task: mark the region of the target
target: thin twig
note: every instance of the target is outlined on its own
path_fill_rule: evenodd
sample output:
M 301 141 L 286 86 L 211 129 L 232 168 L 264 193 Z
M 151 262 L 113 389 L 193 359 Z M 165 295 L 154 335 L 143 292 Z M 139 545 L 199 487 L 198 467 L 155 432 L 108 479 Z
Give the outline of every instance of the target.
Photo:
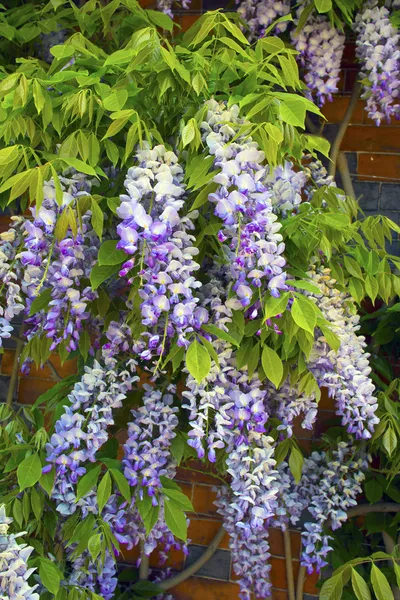
M 296 593 L 296 600 L 303 600 L 303 594 L 304 586 L 306 575 L 306 567 L 302 566 L 301 565 L 299 571 L 298 575 Z
M 283 532 L 285 556 L 286 570 L 287 582 L 288 600 L 295 600 L 295 585 L 294 580 L 293 561 L 292 557 L 291 544 L 290 533 L 287 528 Z
M 337 162 L 342 142 L 356 106 L 361 90 L 361 83 L 357 80 L 353 88 L 351 97 L 344 116 L 335 139 L 331 147 L 330 157 L 331 161 L 329 168 L 329 175 L 335 177 Z
M 169 579 L 159 582 L 158 586 L 164 590 L 168 590 L 178 585 L 193 575 L 211 558 L 218 548 L 226 532 L 225 531 L 222 525 L 220 529 L 208 547 L 200 557 L 196 561 L 181 572 Z
M 48 360 L 47 359 L 46 364 L 48 367 L 54 380 L 58 381 L 62 381 L 63 379 L 58 373 L 56 369 L 50 360 Z
M 16 342 L 16 346 L 15 351 L 13 363 L 11 375 L 7 392 L 6 403 L 9 407 L 12 405 L 14 398 L 15 391 L 18 384 L 19 365 L 19 361 L 24 345 L 25 341 L 19 337 Z M 20 331 L 20 337 L 23 333 L 23 325 Z

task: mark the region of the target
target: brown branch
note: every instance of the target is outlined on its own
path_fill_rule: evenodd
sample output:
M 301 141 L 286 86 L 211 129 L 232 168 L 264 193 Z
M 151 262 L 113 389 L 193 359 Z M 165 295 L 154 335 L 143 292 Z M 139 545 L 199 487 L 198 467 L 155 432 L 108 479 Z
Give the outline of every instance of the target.
M 171 578 L 157 583 L 158 586 L 164 590 L 169 590 L 193 575 L 212 557 L 218 548 L 226 532 L 225 531 L 222 525 L 220 529 L 208 547 L 200 557 L 191 565 L 178 574 Z
M 50 360 L 48 360 L 47 359 L 46 364 L 48 367 L 54 380 L 58 381 L 58 382 L 63 380 L 63 379 L 58 373 L 56 369 Z
M 295 587 L 294 578 L 293 563 L 291 547 L 290 533 L 288 529 L 283 530 L 284 545 L 285 557 L 286 570 L 287 582 L 288 600 L 295 600 Z
M 329 168 L 329 175 L 334 177 L 336 172 L 337 162 L 342 142 L 356 106 L 361 90 L 361 82 L 357 81 L 356 82 L 353 88 L 351 97 L 344 116 L 335 139 L 331 147 L 330 157 L 331 161 Z
M 339 171 L 342 180 L 343 188 L 345 192 L 346 196 L 350 196 L 355 198 L 355 193 L 354 188 L 349 169 L 348 164 L 347 158 L 344 152 L 339 152 L 337 160 L 337 167 Z
M 144 542 L 141 542 L 140 562 L 139 569 L 139 579 L 142 580 L 146 580 L 148 579 L 149 571 L 149 556 L 145 554 L 144 549 Z

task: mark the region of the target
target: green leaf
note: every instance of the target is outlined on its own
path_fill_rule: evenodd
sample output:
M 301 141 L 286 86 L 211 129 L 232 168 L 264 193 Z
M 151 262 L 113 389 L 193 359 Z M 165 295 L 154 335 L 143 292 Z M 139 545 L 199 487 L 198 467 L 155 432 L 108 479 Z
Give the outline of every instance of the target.
M 365 296 L 364 288 L 363 284 L 360 280 L 355 278 L 351 278 L 348 285 L 350 294 L 358 304 L 361 304 L 361 302 Z
M 124 251 L 116 248 L 118 242 L 115 240 L 106 240 L 101 246 L 99 250 L 98 259 L 99 265 L 103 266 L 104 265 L 110 266 L 111 265 L 118 265 L 125 261 L 128 257 Z
M 196 130 L 194 119 L 191 119 L 183 129 L 182 132 L 182 143 L 183 147 L 185 147 L 190 144 L 191 141 L 195 138 Z
M 279 314 L 283 313 L 286 309 L 289 298 L 289 292 L 285 292 L 278 297 L 271 296 L 267 300 L 264 307 L 264 321 L 268 319 L 276 316 Z
M 44 505 L 44 497 L 43 492 L 39 493 L 35 487 L 32 487 L 31 494 L 31 503 L 33 511 L 33 512 L 37 520 L 40 521 L 41 518 L 43 513 Z
M 106 280 L 118 271 L 120 270 L 119 265 L 101 266 L 97 265 L 93 267 L 90 276 L 90 281 L 92 289 L 95 290 Z
M 186 441 L 182 434 L 178 433 L 173 440 L 171 444 L 170 449 L 171 453 L 177 464 L 179 466 L 183 458 Z
M 17 471 L 17 475 L 20 491 L 22 491 L 26 488 L 32 487 L 34 485 L 38 482 L 42 474 L 42 466 L 41 461 L 38 454 L 32 454 L 24 459 L 18 467 Z
M 343 578 L 342 573 L 338 573 L 340 574 L 335 575 L 326 581 L 323 585 L 320 592 L 319 600 L 340 600 L 342 596 L 343 588 Z
M 107 471 L 103 478 L 98 486 L 97 493 L 97 499 L 99 510 L 99 514 L 101 514 L 104 507 L 110 497 L 112 489 L 111 478 L 110 473 Z
M 271 348 L 264 346 L 262 353 L 261 360 L 264 372 L 267 377 L 275 386 L 278 389 L 283 377 L 283 365 L 281 360 L 278 354 Z
M 286 94 L 285 100 L 281 100 L 279 107 L 280 115 L 282 120 L 287 123 L 296 127 L 300 127 L 304 129 L 305 126 L 306 106 L 302 99 L 294 94 L 292 95 Z
M 112 112 L 118 111 L 122 109 L 126 102 L 128 98 L 128 93 L 126 89 L 121 89 L 117 90 L 112 90 L 110 94 L 105 98 L 103 100 L 103 104 L 106 109 Z
M 394 561 L 393 560 L 393 564 L 396 577 L 397 585 L 397 587 L 400 587 L 400 565 L 399 565 Z
M 29 317 L 44 309 L 47 307 L 51 299 L 51 288 L 47 288 L 37 297 L 33 301 L 30 308 Z
M 367 584 L 357 571 L 352 567 L 351 570 L 351 576 L 352 586 L 355 594 L 358 600 L 371 600 L 371 595 Z
M 295 446 L 292 446 L 291 453 L 289 459 L 289 466 L 297 485 L 300 481 L 302 476 L 302 471 L 304 459 L 303 455 L 299 449 Z
M 374 592 L 378 600 L 394 600 L 394 597 L 388 581 L 386 577 L 380 569 L 373 563 L 371 569 L 371 581 Z
M 129 503 L 131 502 L 131 493 L 130 486 L 127 480 L 121 471 L 113 468 L 110 471 L 115 481 L 118 488 L 125 500 Z
M 41 475 L 39 482 L 41 486 L 47 493 L 49 497 L 51 497 L 55 479 L 55 473 L 53 470 L 48 473 Z
M 356 261 L 352 258 L 348 256 L 344 256 L 344 264 L 349 273 L 353 276 L 357 278 L 362 280 L 363 279 L 363 275 L 360 267 Z
M 190 500 L 180 490 L 164 488 L 163 486 L 162 490 L 163 494 L 168 497 L 168 498 L 172 504 L 181 509 L 186 511 L 193 512 L 194 510 L 193 506 Z
M 329 346 L 336 352 L 339 350 L 341 343 L 339 338 L 330 328 L 319 323 L 318 322 L 318 326 L 321 330 Z
M 211 359 L 207 349 L 195 340 L 190 345 L 186 353 L 186 366 L 189 372 L 196 380 L 199 384 L 208 374 L 211 367 Z
M 76 502 L 94 489 L 97 484 L 98 479 L 101 469 L 101 465 L 95 467 L 89 471 L 81 478 L 79 480 L 77 488 L 77 493 Z
M 364 484 L 364 488 L 367 499 L 370 503 L 374 503 L 379 501 L 382 497 L 383 491 L 382 487 L 378 481 L 374 479 L 371 479 Z
M 260 343 L 257 343 L 252 349 L 249 354 L 247 365 L 248 378 L 250 381 L 258 365 L 260 357 Z
M 56 595 L 59 589 L 62 576 L 61 572 L 58 568 L 53 562 L 46 558 L 39 558 L 39 575 L 41 580 L 43 584 L 52 594 Z
M 395 451 L 397 446 L 397 438 L 395 432 L 391 426 L 389 426 L 386 431 L 383 437 L 383 446 L 385 450 L 389 457 L 391 457 Z
M 287 279 L 286 284 L 296 288 L 308 291 L 314 294 L 321 294 L 321 291 L 319 287 L 312 283 L 308 281 L 300 280 L 288 280 Z
M 168 499 L 165 499 L 164 504 L 164 511 L 165 521 L 167 526 L 170 530 L 177 538 L 183 540 L 185 543 L 187 539 L 187 522 L 185 513 Z
M 148 536 L 156 523 L 158 519 L 160 505 L 153 506 L 151 497 L 145 494 L 142 500 L 139 498 L 136 499 L 136 504 L 146 530 L 146 533 Z
M 219 363 L 218 356 L 211 342 L 199 334 L 199 338 L 204 346 L 205 346 L 210 355 L 213 359 L 216 365 L 219 367 Z
M 56 58 L 59 60 L 72 57 L 75 53 L 75 49 L 70 45 L 53 45 L 50 49 L 50 53 Z
M 101 538 L 102 538 L 101 534 L 96 534 L 92 536 L 91 536 L 88 542 L 88 550 L 94 562 L 100 553 L 101 549 Z
M 95 232 L 101 241 L 103 231 L 104 221 L 104 216 L 103 212 L 96 201 L 92 197 L 91 202 L 91 208 L 92 216 L 91 220 L 93 228 Z
M 84 361 L 86 361 L 88 356 L 89 350 L 91 346 L 91 342 L 89 334 L 87 330 L 84 330 L 81 334 L 79 341 L 79 349 Z
M 294 301 L 291 310 L 291 314 L 294 321 L 299 327 L 313 334 L 314 330 L 317 320 L 317 316 L 314 310 L 304 298 L 298 297 L 294 299 Z
M 370 275 L 368 273 L 365 278 L 365 290 L 367 294 L 371 299 L 374 305 L 377 296 L 379 292 L 379 285 L 376 279 Z
M 314 0 L 315 4 L 316 7 L 319 13 L 326 13 L 332 10 L 332 0 Z
M 239 342 L 229 333 L 221 329 L 214 325 L 210 324 L 202 326 L 204 327 L 202 328 L 209 333 L 213 334 L 214 335 L 218 338 L 227 341 L 236 346 L 239 346 Z
M 62 156 L 62 160 L 66 163 L 67 167 L 74 167 L 76 170 L 81 172 L 95 177 L 96 176 L 96 172 L 94 168 L 87 164 L 83 161 L 76 158 Z

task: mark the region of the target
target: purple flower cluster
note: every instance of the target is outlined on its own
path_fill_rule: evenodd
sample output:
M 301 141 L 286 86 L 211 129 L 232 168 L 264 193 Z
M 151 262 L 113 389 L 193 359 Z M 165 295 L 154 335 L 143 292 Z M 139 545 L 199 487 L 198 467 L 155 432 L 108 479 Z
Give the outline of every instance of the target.
M 232 288 L 241 304 L 245 307 L 251 304 L 254 288 L 261 288 L 265 280 L 271 294 L 278 297 L 281 290 L 286 289 L 285 280 L 287 275 L 283 270 L 286 263 L 283 253 L 285 248 L 280 231 L 281 226 L 272 210 L 271 195 L 263 181 L 267 170 L 263 167 L 264 153 L 258 149 L 257 144 L 248 137 L 241 136 L 235 142 L 231 141 L 236 133 L 239 122 L 237 105 L 229 108 L 210 99 L 207 103 L 207 116 L 202 124 L 203 138 L 209 149 L 210 155 L 215 156 L 214 167 L 221 170 L 213 179 L 219 186 L 216 192 L 209 195 L 209 200 L 215 204 L 214 214 L 224 222 L 217 237 L 223 246 L 227 261 L 231 266 Z
M 69 515 L 75 512 L 80 503 L 86 505 L 85 497 L 76 503 L 76 486 L 79 478 L 86 473 L 86 469 L 83 465 L 86 461 L 94 462 L 96 452 L 108 439 L 107 428 L 114 423 L 113 416 L 113 409 L 119 408 L 133 384 L 138 378 L 136 374 L 136 363 L 132 359 L 127 362 L 125 370 L 112 369 L 110 363 L 105 370 L 96 360 L 93 367 L 85 367 L 85 373 L 80 381 L 76 383 L 71 393 L 68 397 L 69 405 L 65 405 L 65 411 L 55 425 L 55 431 L 46 447 L 48 465 L 44 468 L 44 472 L 50 471 L 55 464 L 56 470 L 56 476 L 52 495 L 56 502 L 58 511 L 63 515 Z
M 104 600 L 113 600 L 114 594 L 118 581 L 116 575 L 116 565 L 115 558 L 110 554 L 109 550 L 106 550 L 104 563 L 102 563 L 100 569 L 98 564 L 93 561 L 88 551 L 84 551 L 79 557 L 72 562 L 72 571 L 68 581 L 69 585 L 81 587 L 94 593 L 99 593 Z
M 357 15 L 354 28 L 357 35 L 357 57 L 361 64 L 361 77 L 363 81 L 363 89 L 362 98 L 366 99 L 368 115 L 379 126 L 384 119 L 389 123 L 392 117 L 400 118 L 400 32 L 390 21 L 390 10 L 384 6 L 380 7 L 377 0 L 369 0 L 362 11 Z
M 175 476 L 176 466 L 171 455 L 170 448 L 178 425 L 177 408 L 172 406 L 173 396 L 176 391 L 175 386 L 169 386 L 165 394 L 145 384 L 145 392 L 143 400 L 143 406 L 132 411 L 134 419 L 128 426 L 128 439 L 124 447 L 124 474 L 131 486 L 136 488 L 138 493 L 134 496 L 127 521 L 126 531 L 133 545 L 143 544 L 144 553 L 149 556 L 157 546 L 161 544 L 160 557 L 163 563 L 167 558 L 167 554 L 172 547 L 187 554 L 187 545 L 177 540 L 166 525 L 164 517 L 164 498 L 160 493 L 162 485 L 160 479 L 161 475 L 171 479 Z M 136 499 L 143 499 L 145 493 L 152 498 L 153 507 L 159 505 L 159 514 L 158 519 L 148 536 L 136 505 Z
M 0 296 L 3 298 L 0 306 L 0 348 L 4 338 L 9 338 L 13 329 L 11 322 L 13 318 L 21 313 L 24 309 L 24 305 L 19 282 L 21 278 L 21 266 L 16 257 L 23 244 L 22 237 L 22 217 L 17 217 L 13 219 L 13 226 L 6 232 L 0 234 Z
M 356 336 L 359 328 L 359 316 L 352 312 L 352 304 L 349 298 L 334 287 L 335 281 L 331 277 L 329 269 L 324 269 L 320 272 L 310 271 L 309 276 L 320 289 L 322 294 L 314 295 L 305 292 L 319 307 L 324 317 L 329 323 L 332 330 L 338 337 L 340 341 L 340 349 L 336 352 L 330 348 L 322 334 L 317 336 L 309 360 L 308 367 L 314 375 L 320 386 L 328 387 L 330 395 L 335 398 L 337 407 L 336 412 L 342 419 L 342 425 L 347 428 L 348 432 L 355 435 L 357 439 L 369 439 L 379 421 L 376 412 L 378 406 L 376 399 L 373 395 L 375 388 L 369 376 L 371 369 L 368 360 L 369 356 L 364 350 L 366 345 L 364 336 Z
M 268 563 L 269 556 L 268 528 L 278 508 L 278 488 L 277 473 L 274 469 L 275 463 L 273 456 L 272 438 L 253 431 L 249 436 L 250 447 L 246 444 L 241 444 L 229 454 L 227 459 L 228 473 L 232 475 L 231 491 L 220 488 L 216 502 L 219 514 L 223 517 L 224 526 L 230 536 L 230 544 L 235 572 L 239 579 L 241 600 L 249 600 L 254 596 L 259 600 L 271 595 L 271 584 L 269 578 L 271 567 Z
M 327 100 L 332 101 L 332 95 L 338 92 L 338 86 L 341 62 L 344 49 L 345 36 L 337 31 L 327 16 L 312 12 L 300 31 L 292 30 L 291 34 L 292 42 L 299 53 L 298 58 L 300 64 L 305 70 L 304 78 L 308 88 L 307 96 L 311 100 L 315 99 L 321 107 Z M 297 23 L 308 2 L 303 2 L 297 11 L 295 23 Z
M 30 586 L 28 582 L 30 577 L 35 570 L 34 568 L 28 569 L 27 562 L 34 549 L 24 544 L 18 544 L 15 540 L 24 533 L 14 534 L 8 533 L 9 526 L 13 519 L 6 517 L 5 505 L 0 505 L 0 598 L 10 600 L 39 600 L 39 593 L 34 593 L 38 585 Z
M 116 229 L 120 238 L 117 246 L 133 257 L 122 265 L 120 275 L 125 276 L 135 267 L 135 275 L 130 281 L 137 285 L 142 302 L 141 307 L 142 322 L 146 329 L 141 341 L 135 348 L 141 359 L 148 360 L 163 355 L 172 338 L 177 335 L 177 345 L 188 346 L 187 335 L 207 321 L 208 316 L 205 310 L 197 306 L 196 289 L 201 285 L 194 275 L 201 266 L 193 259 L 199 252 L 194 246 L 195 238 L 188 232 L 194 228 L 191 217 L 196 217 L 196 212 L 183 217 L 178 213 L 184 205 L 183 171 L 174 153 L 166 150 L 164 146 L 157 146 L 150 150 L 139 151 L 137 155 L 139 165 L 129 169 L 125 184 L 128 195 L 122 195 L 117 212 L 122 221 Z
M 279 18 L 290 13 L 291 4 L 290 0 L 244 0 L 240 3 L 240 0 L 235 1 L 240 4 L 237 11 L 241 17 L 246 23 L 250 30 L 250 38 L 252 41 L 265 36 L 266 29 Z M 280 22 L 274 28 L 274 32 L 279 33 L 283 33 L 287 28 L 287 22 Z
M 58 206 L 55 199 L 55 188 L 52 181 L 45 185 L 44 190 L 45 199 L 40 209 L 32 208 L 33 221 L 26 220 L 24 224 L 25 230 L 23 251 L 17 255 L 24 269 L 22 288 L 27 297 L 27 313 L 35 298 L 45 289 L 51 288 L 51 298 L 49 307 L 24 320 L 28 328 L 26 334 L 28 338 L 44 333 L 51 341 L 50 349 L 54 350 L 63 342 L 69 352 L 77 349 L 84 322 L 87 329 L 90 316 L 87 305 L 98 297 L 88 285 L 82 289 L 81 281 L 89 278 L 91 270 L 97 260 L 98 246 L 99 242 L 90 224 L 91 211 L 86 212 L 82 217 L 80 227 L 75 205 L 75 200 L 81 196 L 89 194 L 90 184 L 82 174 L 75 173 L 69 178 L 64 177 L 60 178 L 64 190 L 62 207 Z M 77 225 L 77 233 L 75 237 L 70 229 L 61 241 L 55 240 L 55 229 L 57 221 L 67 206 L 72 208 Z
M 130 485 L 139 487 L 139 496 L 143 498 L 143 490 L 152 497 L 153 505 L 157 505 L 159 501 L 157 496 L 162 486 L 160 476 L 167 476 L 169 463 L 171 462 L 170 447 L 172 441 L 176 435 L 175 431 L 179 422 L 176 414 L 179 408 L 172 406 L 173 396 L 176 391 L 175 386 L 170 386 L 166 395 L 146 384 L 142 407 L 132 411 L 133 420 L 128 426 L 128 439 L 124 447 L 124 474 Z
M 173 19 L 172 7 L 174 3 L 174 0 L 157 0 L 157 9 L 162 12 L 163 12 L 169 16 Z M 189 9 L 191 4 L 191 0 L 182 0 L 182 8 L 186 10 L 187 9 Z
M 263 182 L 270 194 L 273 210 L 284 217 L 291 214 L 298 207 L 302 200 L 301 194 L 307 180 L 307 174 L 303 171 L 295 171 L 293 168 L 294 164 L 289 161 L 285 161 L 284 165 L 279 165 L 272 169 L 268 166 L 266 170 L 266 175 Z
M 288 437 L 291 437 L 293 432 L 293 422 L 297 417 L 302 416 L 301 428 L 312 430 L 314 426 L 317 417 L 318 407 L 316 400 L 315 395 L 308 396 L 304 393 L 299 394 L 295 387 L 291 386 L 287 379 L 278 390 L 269 385 L 269 400 L 274 409 L 274 416 L 281 420 L 283 424 L 278 426 L 278 430 L 283 430 L 287 432 Z
M 305 529 L 302 533 L 302 540 L 303 548 L 301 564 L 307 568 L 308 573 L 312 573 L 315 567 L 317 572 L 328 564 L 325 559 L 331 548 L 329 544 L 329 536 L 323 534 L 324 524 L 330 521 L 330 527 L 334 530 L 340 528 L 347 519 L 347 510 L 356 505 L 356 496 L 362 492 L 361 484 L 365 477 L 364 472 L 368 467 L 368 458 L 363 455 L 356 456 L 356 448 L 345 442 L 340 442 L 330 458 L 324 454 L 324 469 L 319 474 L 319 482 L 311 496 L 307 488 L 307 508 L 315 522 L 305 524 Z M 317 463 L 317 470 L 321 470 L 320 463 Z M 302 480 L 298 486 L 302 487 Z

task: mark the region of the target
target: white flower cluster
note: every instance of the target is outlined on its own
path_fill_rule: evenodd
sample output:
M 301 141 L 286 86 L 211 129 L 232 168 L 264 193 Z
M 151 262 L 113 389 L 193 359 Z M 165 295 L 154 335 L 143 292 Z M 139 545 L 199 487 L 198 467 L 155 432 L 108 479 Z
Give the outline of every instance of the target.
M 29 578 L 35 570 L 27 568 L 27 561 L 33 550 L 33 548 L 24 544 L 18 545 L 15 539 L 24 534 L 8 534 L 9 525 L 13 521 L 6 516 L 5 508 L 2 504 L 0 507 L 0 600 L 39 600 L 39 594 L 33 592 L 38 586 L 36 585 L 32 587 L 28 582 Z

